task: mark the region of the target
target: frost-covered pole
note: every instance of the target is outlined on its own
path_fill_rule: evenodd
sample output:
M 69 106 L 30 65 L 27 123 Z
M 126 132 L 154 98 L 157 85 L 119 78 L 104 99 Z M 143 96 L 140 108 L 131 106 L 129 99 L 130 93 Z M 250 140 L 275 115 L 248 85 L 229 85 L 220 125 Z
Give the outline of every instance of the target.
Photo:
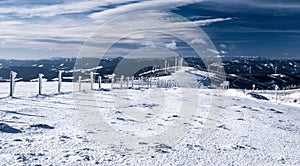
M 38 80 L 39 82 L 39 95 L 42 95 L 42 79 L 44 75 L 45 74 L 41 74 L 40 72 Z
M 121 85 L 120 86 L 122 90 L 123 88 L 124 76 L 125 75 L 121 75 L 120 79 L 120 83 Z
M 164 67 L 165 75 L 167 72 L 167 60 L 165 60 Z
M 255 90 L 256 85 L 254 83 L 252 87 L 253 87 L 253 93 Z
M 59 70 L 58 77 L 58 93 L 61 93 L 62 77 L 62 75 L 63 71 Z
M 111 83 L 111 88 L 113 89 L 114 80 L 115 74 L 112 74 Z
M 129 87 L 129 77 L 127 77 L 127 90 Z
M 102 81 L 101 76 L 98 76 L 98 79 L 99 89 L 101 89 L 101 85 Z
M 139 88 L 141 88 L 141 78 L 139 76 L 139 82 L 138 80 Z
M 178 66 L 179 66 L 180 69 L 183 65 L 183 59 L 184 58 L 180 57 Z
M 132 83 L 131 87 L 133 90 L 134 86 L 134 76 L 131 77 Z
M 94 73 L 92 71 L 90 74 L 90 80 L 91 86 L 91 90 L 93 90 L 94 77 Z
M 175 71 L 179 70 L 178 69 L 178 61 L 176 56 L 175 58 Z
M 81 91 L 81 84 L 82 76 L 79 76 L 78 80 L 79 82 L 79 91 Z
M 13 97 L 15 85 L 15 78 L 17 74 L 16 72 L 12 71 L 10 73 L 10 96 Z
M 275 85 L 275 96 L 276 102 L 277 104 L 278 94 L 278 89 L 279 89 L 278 85 Z

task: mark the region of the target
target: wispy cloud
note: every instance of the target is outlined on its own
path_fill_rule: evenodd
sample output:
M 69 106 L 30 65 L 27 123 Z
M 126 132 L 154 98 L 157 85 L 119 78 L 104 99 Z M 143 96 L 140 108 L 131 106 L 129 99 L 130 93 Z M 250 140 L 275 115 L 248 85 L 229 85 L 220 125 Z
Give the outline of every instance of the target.
M 0 51 L 7 50 L 11 51 L 11 54 L 23 53 L 23 50 L 36 50 L 36 55 L 59 56 L 57 55 L 74 56 L 80 48 L 82 44 L 93 32 L 106 23 L 118 17 L 129 13 L 147 10 L 178 11 L 190 19 L 178 20 L 171 16 L 165 17 L 163 12 L 157 12 L 150 15 L 134 15 L 123 22 L 106 26 L 105 31 L 110 33 L 101 34 L 100 41 L 86 42 L 90 54 L 94 53 L 109 41 L 118 38 L 122 34 L 135 28 L 139 25 L 159 31 L 153 24 L 158 19 L 160 19 L 161 28 L 168 29 L 182 35 L 186 36 L 190 39 L 189 44 L 205 45 L 206 41 L 200 37 L 195 37 L 195 33 L 190 31 L 192 27 L 203 26 L 210 25 L 218 30 L 218 33 L 222 32 L 221 40 L 231 40 L 231 43 L 237 43 L 249 40 L 248 32 L 255 33 L 265 32 L 275 34 L 288 33 L 292 35 L 299 32 L 299 28 L 298 17 L 293 18 L 277 20 L 271 19 L 277 14 L 293 13 L 300 12 L 300 4 L 298 0 L 290 0 L 286 1 L 276 0 L 169 0 L 146 0 L 142 1 L 136 0 L 73 0 L 37 1 L 25 0 L 21 1 L 17 0 L 6 0 L 0 2 Z M 180 49 L 182 45 L 178 40 L 162 34 L 144 34 L 129 35 L 127 39 L 122 41 L 122 47 L 115 48 L 119 54 L 121 51 L 128 52 L 132 49 L 138 46 L 155 48 L 156 47 L 163 47 Z M 270 17 L 257 18 L 250 15 L 264 14 L 268 13 Z M 225 21 L 232 22 L 228 26 L 224 28 L 220 26 Z M 244 36 L 234 36 L 237 32 L 247 34 Z M 263 20 L 266 21 L 262 23 L 256 20 Z M 254 35 L 251 40 L 256 41 Z M 10 56 L 9 51 L 4 54 Z M 248 19 L 243 20 L 242 16 Z M 203 12 L 203 16 L 198 14 Z M 134 45 L 130 48 L 128 45 Z M 292 40 L 296 41 L 296 37 Z
M 199 2 L 203 2 L 203 0 L 184 0 L 186 1 L 180 0 L 169 0 L 165 1 L 159 0 L 152 0 L 148 1 L 143 1 L 138 3 L 134 3 L 120 6 L 112 9 L 106 10 L 99 12 L 91 14 L 89 17 L 96 20 L 101 21 L 106 20 L 109 18 L 113 18 L 120 15 L 132 12 L 144 10 L 156 10 L 165 9 L 163 10 L 169 9 L 173 9 L 177 7 L 195 3 Z
M 33 6 L 31 7 L 27 6 L 11 7 L 0 7 L 0 14 L 12 14 L 21 17 L 25 18 L 38 17 L 52 17 L 57 15 L 68 14 L 76 13 L 89 12 L 89 11 L 98 9 L 99 10 L 104 10 L 104 8 L 101 8 L 109 5 L 112 5 L 121 4 L 134 1 L 135 0 L 116 0 L 112 1 L 108 0 L 102 0 L 100 1 L 96 0 L 93 0 L 89 1 L 79 1 L 71 2 L 67 1 L 64 3 L 52 5 Z
M 0 23 L 0 27 L 3 26 L 9 26 L 20 25 L 24 23 L 20 21 L 19 21 L 1 21 Z

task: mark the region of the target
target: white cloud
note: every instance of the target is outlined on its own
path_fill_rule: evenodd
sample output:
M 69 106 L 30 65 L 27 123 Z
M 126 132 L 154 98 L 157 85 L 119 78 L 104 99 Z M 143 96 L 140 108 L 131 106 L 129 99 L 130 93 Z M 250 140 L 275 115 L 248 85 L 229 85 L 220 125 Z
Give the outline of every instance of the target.
M 211 52 L 211 53 L 219 55 L 220 54 L 219 51 L 218 51 L 214 49 L 207 49 L 207 51 Z
M 46 50 L 52 54 L 60 53 L 60 55 L 75 55 L 81 46 L 81 42 L 84 42 L 93 32 L 99 28 L 98 20 L 107 19 L 111 19 L 115 16 L 133 11 L 137 11 L 145 9 L 172 9 L 176 7 L 201 1 L 203 0 L 189 0 L 185 1 L 173 0 L 166 1 L 152 0 L 117 6 L 118 7 L 93 14 L 86 18 L 82 17 L 78 19 L 63 16 L 51 18 L 41 18 L 37 19 L 34 17 L 50 17 L 62 14 L 74 13 L 88 11 L 110 4 L 117 4 L 129 2 L 134 0 L 123 0 L 109 1 L 111 0 L 97 1 L 93 0 L 92 1 L 66 2 L 61 4 L 45 6 L 17 7 L 0 8 L 0 14 L 12 14 L 22 17 L 27 17 L 31 19 L 16 19 L 12 21 L 0 21 L 0 39 L 2 44 L 0 48 L 34 49 L 42 52 Z M 191 28 L 197 27 L 199 24 L 204 25 L 214 22 L 229 20 L 231 18 L 223 18 L 200 20 L 195 22 L 191 21 L 180 22 L 177 17 L 163 12 L 154 12 L 152 13 L 135 15 L 127 18 L 124 22 L 119 22 L 107 25 L 102 30 L 107 33 L 100 33 L 100 37 L 93 41 L 89 41 L 86 46 L 89 49 L 87 53 L 93 55 L 99 55 L 98 52 L 103 51 L 105 45 L 114 39 L 122 38 L 121 34 L 126 34 L 127 31 L 133 31 L 140 25 L 147 29 L 159 32 L 161 27 L 171 34 L 175 31 L 190 39 L 188 41 L 201 43 L 205 42 L 205 38 L 194 36 L 198 32 L 191 31 Z M 178 49 L 177 44 L 173 39 L 163 34 L 146 34 L 142 33 L 129 36 L 128 40 L 124 41 L 125 44 L 131 44 L 136 45 L 140 44 L 151 48 L 164 47 L 173 50 Z M 119 51 L 128 51 L 128 48 L 119 48 Z M 88 18 L 94 18 L 96 21 L 92 21 Z M 94 35 L 98 35 L 97 30 Z M 144 43 L 142 39 L 146 39 Z M 173 42 L 167 43 L 169 41 Z
M 206 44 L 206 41 L 205 40 L 200 38 L 197 38 L 193 40 L 190 42 L 193 44 Z
M 6 26 L 19 25 L 23 24 L 23 22 L 19 21 L 1 21 L 0 24 L 0 28 L 2 26 Z
M 149 0 L 151 1 L 146 1 L 124 5 L 111 9 L 96 13 L 91 14 L 89 17 L 96 20 L 101 21 L 113 18 L 118 16 L 132 12 L 144 10 L 153 10 L 170 9 L 189 4 L 198 3 L 196 2 L 201 2 L 204 0 L 164 0 L 166 1 L 160 0 Z
M 101 7 L 104 7 L 108 5 L 111 5 L 129 2 L 135 1 L 133 0 L 113 0 L 115 1 L 107 0 L 102 0 L 100 1 L 96 0 L 92 0 L 90 1 L 86 1 L 66 2 L 61 4 L 49 5 L 40 6 L 22 7 L 0 7 L 0 14 L 14 14 L 20 17 L 26 17 L 24 18 L 37 16 L 40 17 L 52 17 L 57 15 L 74 13 L 78 13 L 87 12 L 96 9 L 101 9 Z
M 215 19 L 210 19 L 200 20 L 194 21 L 191 23 L 196 24 L 200 26 L 203 26 L 211 24 L 211 23 L 220 22 L 232 20 L 232 18 L 213 18 Z
M 177 49 L 177 42 L 176 44 L 175 40 L 173 40 L 172 43 L 169 43 L 165 44 L 166 48 L 173 50 Z
M 227 49 L 227 46 L 224 44 L 220 44 L 220 47 L 223 49 Z

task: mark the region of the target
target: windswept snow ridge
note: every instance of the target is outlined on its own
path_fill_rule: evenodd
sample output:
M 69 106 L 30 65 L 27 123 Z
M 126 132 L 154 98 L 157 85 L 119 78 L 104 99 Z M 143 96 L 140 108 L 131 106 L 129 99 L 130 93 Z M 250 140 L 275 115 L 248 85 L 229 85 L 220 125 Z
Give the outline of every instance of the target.
M 145 89 L 115 89 L 111 91 L 91 91 L 73 92 L 73 83 L 63 83 L 63 94 L 57 94 L 57 82 L 46 82 L 43 86 L 43 95 L 37 96 L 37 83 L 31 82 L 17 82 L 16 87 L 16 93 L 14 98 L 7 97 L 8 83 L 1 83 L 0 96 L 0 165 L 148 165 L 280 165 L 299 165 L 300 161 L 299 155 L 300 151 L 300 127 L 299 90 L 279 91 L 278 104 L 275 100 L 273 91 L 254 91 L 270 100 L 260 100 L 240 90 L 230 90 L 218 93 L 213 89 L 176 88 L 170 89 L 159 88 Z M 85 123 L 82 118 L 83 111 L 79 109 L 78 104 L 87 109 L 87 115 L 94 105 L 83 106 L 88 103 L 86 95 L 96 99 L 95 107 L 99 110 L 99 114 L 95 114 L 96 119 L 100 114 L 106 124 L 122 135 L 131 136 L 136 140 L 137 136 L 147 136 L 165 131 L 164 128 L 176 128 L 175 123 L 185 127 L 186 131 L 177 142 L 170 144 L 163 138 L 154 142 L 149 139 L 133 142 L 136 147 L 144 152 L 139 154 L 133 153 L 112 141 L 100 142 L 92 135 L 100 132 L 104 137 L 109 131 L 103 131 L 101 126 L 93 126 L 86 128 L 89 124 Z M 218 105 L 218 116 L 210 116 L 212 103 L 223 99 L 222 105 Z M 196 91 L 199 96 L 197 100 L 186 92 L 184 99 L 178 91 Z M 185 110 L 194 108 L 190 116 L 183 116 Z M 214 125 L 212 129 L 206 130 L 206 126 L 210 121 Z M 189 106 L 177 111 L 181 104 Z M 79 101 L 74 99 L 74 95 L 83 99 Z M 204 134 L 208 136 L 202 140 Z

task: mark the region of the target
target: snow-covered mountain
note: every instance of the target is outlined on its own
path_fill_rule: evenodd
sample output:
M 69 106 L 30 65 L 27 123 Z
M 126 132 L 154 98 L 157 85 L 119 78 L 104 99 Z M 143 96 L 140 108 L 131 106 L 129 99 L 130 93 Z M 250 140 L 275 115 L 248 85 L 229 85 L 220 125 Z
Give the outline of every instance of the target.
M 8 97 L 9 83 L 0 83 L 0 101 L 1 105 L 0 114 L 0 165 L 124 165 L 265 165 L 296 165 L 300 163 L 299 153 L 300 137 L 300 90 L 279 90 L 276 97 L 274 90 L 250 91 L 231 89 L 227 90 L 193 87 L 194 83 L 210 84 L 210 78 L 217 76 L 213 73 L 199 71 L 189 67 L 184 67 L 176 72 L 152 81 L 165 80 L 177 80 L 181 88 L 156 88 L 154 82 L 152 88 L 135 84 L 135 88 L 127 89 L 111 89 L 111 83 L 102 83 L 102 90 L 97 90 L 98 85 L 94 85 L 94 90 L 90 91 L 90 83 L 82 83 L 82 92 L 78 92 L 78 83 L 63 82 L 62 87 L 62 93 L 57 93 L 57 82 L 43 82 L 43 95 L 37 95 L 38 89 L 38 83 L 32 82 L 16 82 L 14 98 Z

